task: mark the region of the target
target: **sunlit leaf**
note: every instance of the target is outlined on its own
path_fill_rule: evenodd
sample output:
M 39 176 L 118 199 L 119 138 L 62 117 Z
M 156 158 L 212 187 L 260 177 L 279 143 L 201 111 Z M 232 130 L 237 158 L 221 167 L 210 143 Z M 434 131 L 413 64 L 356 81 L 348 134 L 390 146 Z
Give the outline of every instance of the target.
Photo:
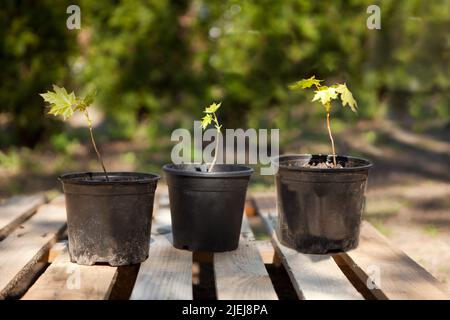
M 210 114 L 214 113 L 220 108 L 221 104 L 222 103 L 214 103 L 209 106 L 210 107 L 205 108 L 204 112 L 208 114 Z
M 53 92 L 49 91 L 40 95 L 49 105 L 49 109 L 48 113 L 52 115 L 58 116 L 62 116 L 64 120 L 68 119 L 73 115 L 74 111 L 83 111 L 92 103 L 95 96 L 95 93 L 88 94 L 83 100 L 77 98 L 74 92 L 68 93 L 64 87 L 58 87 L 57 85 L 53 85 Z
M 206 128 L 210 123 L 211 125 L 211 123 L 213 119 L 210 113 L 206 114 L 202 119 L 201 123 L 201 127 L 204 129 L 206 129 Z
M 353 96 L 351 92 L 348 88 L 345 83 L 343 84 L 338 84 L 335 88 L 335 89 L 340 95 L 341 100 L 344 107 L 347 105 L 350 107 L 353 112 L 357 112 L 357 103 Z
M 303 79 L 294 83 L 288 86 L 292 90 L 309 88 L 313 86 L 320 86 L 320 82 L 323 82 L 323 80 L 316 79 L 314 75 L 313 76 L 307 79 Z
M 58 85 L 53 85 L 54 92 L 49 91 L 43 94 L 40 94 L 43 98 L 49 105 L 50 109 L 49 109 L 48 113 L 57 116 L 62 116 L 64 120 L 68 119 L 73 115 L 74 109 L 77 103 L 76 95 L 73 92 L 69 94 L 65 89 L 57 86 Z
M 332 100 L 337 98 L 338 94 L 338 93 L 335 88 L 323 86 L 320 90 L 316 90 L 313 98 L 312 101 L 319 101 L 325 106 L 331 102 Z

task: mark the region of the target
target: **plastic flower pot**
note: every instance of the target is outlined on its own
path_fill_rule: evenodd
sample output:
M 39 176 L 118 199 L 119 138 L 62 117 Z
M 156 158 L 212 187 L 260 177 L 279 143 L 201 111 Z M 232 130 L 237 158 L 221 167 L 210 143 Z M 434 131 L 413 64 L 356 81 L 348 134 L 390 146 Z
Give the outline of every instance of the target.
M 202 172 L 199 165 L 191 164 L 176 165 L 168 164 L 163 167 L 168 185 L 172 223 L 173 243 L 174 247 L 192 251 L 221 252 L 234 250 L 238 247 L 248 182 L 253 170 L 247 166 L 222 164 L 214 166 L 213 172 Z
M 109 181 L 106 181 L 104 173 L 97 172 L 93 173 L 80 173 L 66 174 L 59 177 L 65 193 L 68 229 L 69 251 L 71 261 L 83 265 L 92 265 L 96 263 L 107 263 L 112 266 L 118 266 L 139 263 L 147 259 L 149 251 L 150 234 L 154 195 L 159 177 L 155 174 L 124 172 L 109 172 Z
M 364 196 L 369 168 L 373 165 L 369 160 L 347 156 L 336 156 L 337 163 L 343 168 L 317 168 L 313 165 L 332 161 L 332 156 L 322 155 L 287 155 L 274 158 L 274 165 L 278 166 L 278 172 L 275 177 L 277 190 L 278 224 L 276 230 L 277 235 L 281 243 L 300 252 L 314 254 L 321 254 L 332 252 L 346 251 L 357 247 L 359 239 L 360 226 L 365 198 Z

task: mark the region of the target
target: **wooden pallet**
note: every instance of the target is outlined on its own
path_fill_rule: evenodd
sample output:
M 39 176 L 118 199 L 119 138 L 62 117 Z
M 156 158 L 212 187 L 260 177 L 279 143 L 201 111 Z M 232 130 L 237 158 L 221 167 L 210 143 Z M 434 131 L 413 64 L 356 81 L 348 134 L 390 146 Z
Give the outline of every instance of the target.
M 262 221 L 270 240 L 256 240 L 248 219 L 244 216 L 239 248 L 231 252 L 211 254 L 193 254 L 188 251 L 175 249 L 171 243 L 170 211 L 167 194 L 164 190 L 157 193 L 149 256 L 145 262 L 135 266 L 113 267 L 105 265 L 85 266 L 70 263 L 65 238 L 66 219 L 63 195 L 47 204 L 44 196 L 17 197 L 0 205 L 0 299 L 129 299 L 140 300 L 195 299 L 196 286 L 192 271 L 202 264 L 210 264 L 213 274 L 210 288 L 214 297 L 220 300 L 275 300 L 280 298 L 279 281 L 270 271 L 272 266 L 283 269 L 286 274 L 286 286 L 291 288 L 295 298 L 302 299 L 449 299 L 448 295 L 438 281 L 405 254 L 393 246 L 368 223 L 363 221 L 360 247 L 349 252 L 330 255 L 311 255 L 299 253 L 280 244 L 273 230 L 276 223 L 276 203 L 273 194 L 256 195 L 248 199 L 257 215 L 251 221 Z M 379 287 L 372 286 L 373 272 L 379 272 Z

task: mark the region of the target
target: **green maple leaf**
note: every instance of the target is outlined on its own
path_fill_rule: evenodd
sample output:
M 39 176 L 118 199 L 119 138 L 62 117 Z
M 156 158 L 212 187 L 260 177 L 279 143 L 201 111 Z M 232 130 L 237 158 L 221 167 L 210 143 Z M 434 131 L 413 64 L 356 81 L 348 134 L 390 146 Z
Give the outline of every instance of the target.
M 325 106 L 329 104 L 332 100 L 337 98 L 338 94 L 338 93 L 335 88 L 331 87 L 322 86 L 321 89 L 315 91 L 314 90 L 315 94 L 312 100 L 313 101 L 319 101 Z
M 50 91 L 39 95 L 43 97 L 44 101 L 48 103 L 50 108 L 47 114 L 58 116 L 62 116 L 65 121 L 72 116 L 75 111 L 85 111 L 88 106 L 93 102 L 96 93 L 95 91 L 90 93 L 83 99 L 77 98 L 74 92 L 68 93 L 64 87 L 58 87 L 57 85 L 53 85 L 54 92 Z
M 83 104 L 87 107 L 93 103 L 95 98 L 97 94 L 97 91 L 95 90 L 86 95 L 83 100 Z
M 202 118 L 201 125 L 202 129 L 206 129 L 207 126 L 213 122 L 214 122 L 215 126 L 215 127 L 219 132 L 221 129 L 222 125 L 219 124 L 217 117 L 215 113 L 220 107 L 222 103 L 212 103 L 208 108 L 207 106 L 203 112 L 207 114 Z
M 314 75 L 313 76 L 307 79 L 303 79 L 294 83 L 290 85 L 289 84 L 289 89 L 293 90 L 300 89 L 311 88 L 309 87 L 315 86 L 320 87 L 320 82 L 323 82 L 323 80 L 316 79 Z
M 65 88 L 58 87 L 57 85 L 53 85 L 54 92 L 48 91 L 47 93 L 39 94 L 43 97 L 44 101 L 48 102 L 50 107 L 48 113 L 57 116 L 62 116 L 65 120 L 69 118 L 73 115 L 74 109 L 77 103 L 77 99 L 74 92 L 68 93 Z
M 339 84 L 335 86 L 335 89 L 340 95 L 341 100 L 344 107 L 347 105 L 351 108 L 352 111 L 356 113 L 357 111 L 357 103 L 353 96 L 351 92 L 348 88 L 345 83 L 343 84 Z
M 210 114 L 214 113 L 220 108 L 221 104 L 221 103 L 214 103 L 212 104 L 208 107 L 205 108 L 204 113 Z
M 211 123 L 213 119 L 210 113 L 206 114 L 202 119 L 201 123 L 201 127 L 204 129 L 206 129 L 206 128 L 210 123 L 211 125 Z

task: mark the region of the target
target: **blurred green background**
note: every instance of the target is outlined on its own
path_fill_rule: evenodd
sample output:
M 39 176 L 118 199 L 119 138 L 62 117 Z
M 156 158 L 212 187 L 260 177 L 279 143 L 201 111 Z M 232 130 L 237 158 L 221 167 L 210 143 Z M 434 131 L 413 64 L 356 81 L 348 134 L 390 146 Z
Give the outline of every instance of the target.
M 421 129 L 431 120 L 449 124 L 449 1 L 375 1 L 381 8 L 381 30 L 369 30 L 366 26 L 367 8 L 374 0 L 330 1 L 136 1 L 80 1 L 82 30 L 69 30 L 65 27 L 67 6 L 74 1 L 8 1 L 3 2 L 0 12 L 1 53 L 0 60 L 0 101 L 3 131 L 0 140 L 2 148 L 13 145 L 33 147 L 64 131 L 54 121 L 45 115 L 44 105 L 37 93 L 46 92 L 53 82 L 81 92 L 93 87 L 99 90 L 98 107 L 105 112 L 107 136 L 111 139 L 131 139 L 140 123 L 146 122 L 146 133 L 153 139 L 179 126 L 190 127 L 190 120 L 199 116 L 200 108 L 214 100 L 223 101 L 223 120 L 228 127 L 253 127 L 306 128 L 319 107 L 310 107 L 299 121 L 288 116 L 297 104 L 308 101 L 303 94 L 288 92 L 287 84 L 299 78 L 314 74 L 319 78 L 347 82 L 360 104 L 359 119 L 386 117 L 410 121 L 416 129 Z M 340 111 L 337 116 L 349 123 L 356 120 L 352 114 Z
M 160 171 L 161 164 L 170 161 L 171 130 L 182 127 L 192 130 L 193 120 L 201 117 L 201 110 L 213 101 L 223 101 L 220 116 L 225 128 L 280 128 L 280 152 L 329 152 L 330 148 L 325 127 L 323 107 L 311 102 L 311 92 L 290 92 L 287 87 L 293 81 L 313 75 L 330 83 L 346 82 L 360 105 L 358 115 L 339 107 L 333 108 L 332 123 L 338 153 L 365 156 L 376 162 L 370 178 L 366 217 L 384 233 L 403 246 L 444 281 L 450 274 L 450 142 L 450 5 L 448 0 L 373 0 L 207 1 L 131 0 L 125 1 L 3 0 L 0 8 L 0 199 L 19 193 L 26 193 L 60 188 L 55 176 L 66 171 L 100 170 L 83 119 L 75 117 L 66 123 L 47 115 L 40 93 L 50 90 L 53 83 L 64 86 L 82 95 L 96 87 L 99 93 L 93 108 L 97 140 L 108 170 Z M 81 30 L 66 29 L 67 7 L 75 3 L 81 7 Z M 373 3 L 381 7 L 381 30 L 368 30 L 366 23 L 368 18 L 367 7 Z M 250 190 L 273 189 L 272 177 L 262 177 L 255 173 Z M 429 248 L 421 253 L 414 250 L 421 247 L 428 242 Z

